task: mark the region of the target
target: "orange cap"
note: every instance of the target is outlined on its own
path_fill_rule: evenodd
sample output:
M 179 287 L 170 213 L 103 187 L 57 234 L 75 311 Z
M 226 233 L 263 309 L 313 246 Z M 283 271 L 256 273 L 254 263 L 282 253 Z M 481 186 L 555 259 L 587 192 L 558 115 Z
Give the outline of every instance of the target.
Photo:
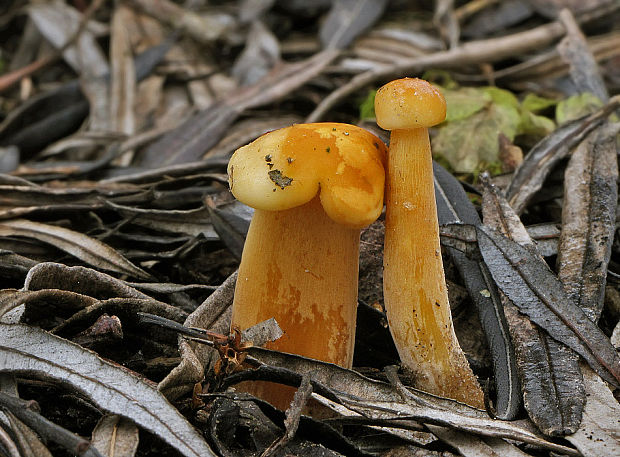
M 236 151 L 230 159 L 228 167 L 230 189 L 236 198 L 246 204 L 257 209 L 278 211 L 292 208 L 308 202 L 320 192 L 320 200 L 327 215 L 335 222 L 352 227 L 361 228 L 373 222 L 382 212 L 385 174 L 384 163 L 387 150 L 385 144 L 373 134 L 357 126 L 337 123 L 316 123 L 312 124 L 298 124 L 268 133 Z

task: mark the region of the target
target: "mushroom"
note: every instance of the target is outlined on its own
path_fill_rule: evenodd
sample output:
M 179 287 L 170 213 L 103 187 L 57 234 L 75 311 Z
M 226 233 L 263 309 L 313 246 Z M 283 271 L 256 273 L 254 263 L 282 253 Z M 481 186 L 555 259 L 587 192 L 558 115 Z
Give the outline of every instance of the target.
M 243 250 L 235 292 L 232 315 L 232 326 L 243 330 L 273 316 L 285 333 L 282 337 L 266 347 L 350 367 L 352 363 L 357 301 L 358 263 L 360 229 L 374 221 L 381 213 L 383 206 L 385 145 L 380 139 L 364 129 L 351 125 L 335 123 L 297 124 L 269 133 L 234 152 L 228 166 L 230 189 L 237 199 L 255 209 Z M 291 397 L 289 392 L 275 393 L 268 387 L 250 391 L 284 408 Z
M 431 152 L 427 128 L 443 121 L 446 114 L 446 103 L 441 93 L 428 82 L 415 78 L 403 78 L 386 84 L 378 90 L 375 100 L 376 119 L 379 126 L 391 132 L 387 171 L 384 261 L 384 300 L 390 329 L 404 368 L 415 375 L 417 387 L 432 393 L 461 401 L 476 407 L 484 407 L 483 394 L 459 345 L 453 327 L 445 280 L 440 246 Z

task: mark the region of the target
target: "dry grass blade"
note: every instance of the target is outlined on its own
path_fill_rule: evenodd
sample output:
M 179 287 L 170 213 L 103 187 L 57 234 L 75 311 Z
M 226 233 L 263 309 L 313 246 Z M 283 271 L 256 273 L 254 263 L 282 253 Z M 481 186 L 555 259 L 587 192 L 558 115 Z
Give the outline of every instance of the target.
M 143 279 L 148 279 L 152 276 L 136 266 L 115 250 L 106 244 L 78 232 L 61 227 L 29 221 L 24 219 L 3 221 L 0 225 L 0 236 L 20 236 L 42 241 L 57 247 L 83 261 L 102 269 Z

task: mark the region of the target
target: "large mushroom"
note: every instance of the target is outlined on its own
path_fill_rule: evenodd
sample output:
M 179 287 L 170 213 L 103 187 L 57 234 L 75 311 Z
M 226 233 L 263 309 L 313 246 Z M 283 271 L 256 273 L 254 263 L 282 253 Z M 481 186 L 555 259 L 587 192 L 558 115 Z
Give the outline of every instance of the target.
M 381 140 L 366 130 L 352 125 L 333 123 L 297 124 L 268 133 L 235 152 L 228 165 L 230 189 L 237 199 L 256 209 L 245 242 L 235 292 L 231 325 L 242 330 L 274 316 L 285 335 L 267 347 L 349 367 L 352 363 L 357 301 L 358 261 L 360 229 L 374 221 L 380 215 L 383 206 L 385 146 Z M 277 393 L 264 385 L 251 391 L 283 408 L 290 399 L 289 392 Z
M 429 392 L 458 400 L 476 407 L 484 407 L 483 394 L 459 345 L 453 328 L 440 248 L 431 152 L 427 128 L 444 120 L 446 112 L 446 103 L 441 93 L 426 81 L 415 78 L 405 78 L 390 82 L 378 90 L 375 100 L 376 119 L 379 126 L 391 132 L 387 172 L 384 262 L 384 299 L 390 329 L 404 367 L 414 373 L 418 387 Z

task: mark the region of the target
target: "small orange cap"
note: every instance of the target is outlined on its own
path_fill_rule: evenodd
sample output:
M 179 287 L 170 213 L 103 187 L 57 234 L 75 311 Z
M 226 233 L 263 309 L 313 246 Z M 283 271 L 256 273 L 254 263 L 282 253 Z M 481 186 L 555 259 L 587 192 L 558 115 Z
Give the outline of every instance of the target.
M 380 127 L 387 130 L 406 129 L 428 127 L 435 125 L 443 121 L 446 115 L 446 103 L 442 94 L 431 84 L 424 80 L 416 78 L 403 78 L 387 83 L 378 90 L 375 99 L 375 110 L 377 122 Z

